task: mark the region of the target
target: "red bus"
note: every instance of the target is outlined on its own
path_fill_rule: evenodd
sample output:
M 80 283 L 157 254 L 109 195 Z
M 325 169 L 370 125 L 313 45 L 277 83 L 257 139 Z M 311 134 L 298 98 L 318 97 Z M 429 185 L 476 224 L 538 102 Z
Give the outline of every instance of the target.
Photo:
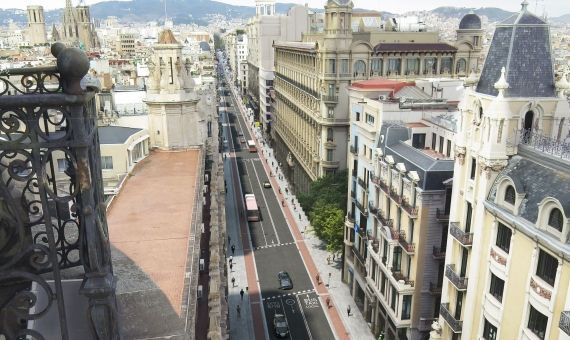
M 257 152 L 256 146 L 254 140 L 248 140 L 247 143 L 249 151 L 250 152 Z
M 260 214 L 256 200 L 254 194 L 245 194 L 244 198 L 246 207 L 247 219 L 249 221 L 260 221 Z

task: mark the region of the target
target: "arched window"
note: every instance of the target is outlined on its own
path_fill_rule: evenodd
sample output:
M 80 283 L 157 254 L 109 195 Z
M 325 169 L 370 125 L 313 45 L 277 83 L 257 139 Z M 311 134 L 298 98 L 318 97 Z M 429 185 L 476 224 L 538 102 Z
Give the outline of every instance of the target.
M 328 128 L 327 131 L 327 141 L 329 142 L 333 142 L 334 138 L 333 140 L 333 130 L 332 128 Z
M 548 224 L 551 228 L 552 227 L 561 232 L 562 231 L 563 223 L 563 218 L 562 213 L 559 209 L 555 208 L 553 208 L 550 212 L 548 220 Z
M 364 76 L 366 73 L 366 66 L 365 62 L 361 60 L 357 60 L 354 64 L 354 75 L 357 76 Z
M 513 186 L 509 185 L 506 189 L 505 192 L 504 201 L 510 204 L 514 205 L 515 203 L 516 194 L 514 189 Z
M 464 58 L 462 58 L 458 60 L 456 68 L 456 73 L 465 73 L 466 71 L 467 66 L 466 61 Z

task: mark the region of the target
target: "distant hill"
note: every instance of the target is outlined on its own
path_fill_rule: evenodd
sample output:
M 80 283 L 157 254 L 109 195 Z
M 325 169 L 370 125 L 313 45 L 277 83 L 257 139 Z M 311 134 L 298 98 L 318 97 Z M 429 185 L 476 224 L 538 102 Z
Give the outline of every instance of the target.
M 493 22 L 500 21 L 506 18 L 515 13 L 492 7 L 487 7 L 476 9 L 477 8 L 453 7 L 439 7 L 429 12 L 440 15 L 444 17 L 453 18 L 460 18 L 472 11 L 476 14 L 480 16 L 485 16 L 489 18 L 489 21 Z
M 168 0 L 168 15 L 178 24 L 194 23 L 205 26 L 212 15 L 220 14 L 230 18 L 248 18 L 255 15 L 255 8 L 248 6 L 237 6 L 210 0 Z M 103 19 L 109 16 L 115 16 L 123 20 L 138 22 L 145 22 L 164 19 L 164 3 L 159 0 L 132 0 L 130 1 L 109 1 L 101 2 L 91 6 L 92 17 L 96 19 Z M 427 12 L 439 15 L 445 18 L 459 18 L 472 11 L 479 15 L 488 17 L 491 22 L 501 21 L 514 13 L 493 7 L 477 8 L 439 7 Z M 4 10 L 0 9 L 0 24 L 6 24 L 9 19 L 22 24 L 26 24 L 26 14 L 25 10 L 11 9 Z M 46 11 L 46 21 L 49 26 L 61 20 L 62 9 Z M 277 13 L 285 13 L 296 4 L 288 3 L 276 3 L 276 9 Z M 548 19 L 554 23 L 570 23 L 570 13 L 559 17 Z M 398 15 L 382 11 L 381 16 L 385 18 Z M 322 12 L 323 8 L 312 9 L 313 11 Z M 367 11 L 364 9 L 355 9 L 353 11 Z

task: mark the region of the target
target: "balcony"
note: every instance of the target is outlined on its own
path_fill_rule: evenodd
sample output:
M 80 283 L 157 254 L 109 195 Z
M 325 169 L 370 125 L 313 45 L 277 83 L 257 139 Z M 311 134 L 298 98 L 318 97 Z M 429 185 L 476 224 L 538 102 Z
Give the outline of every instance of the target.
M 369 202 L 369 210 L 373 215 L 377 215 L 378 211 L 378 208 L 371 203 L 373 202 Z
M 415 253 L 415 244 L 413 243 L 408 243 L 408 241 L 406 239 L 406 234 L 404 231 L 400 231 L 399 236 L 399 244 L 408 255 L 411 255 Z
M 386 219 L 384 216 L 384 214 L 381 209 L 378 209 L 376 216 L 380 222 L 383 226 L 387 226 L 390 228 L 392 228 L 393 224 L 393 220 L 391 219 Z
M 367 186 L 365 181 L 359 177 L 357 180 L 358 183 L 362 188 L 367 189 Z
M 445 212 L 444 210 L 437 208 L 436 211 L 436 219 L 440 222 L 448 222 L 449 220 L 449 212 Z
M 390 189 L 389 191 L 388 185 L 385 181 L 380 178 L 378 185 L 380 185 L 379 186 L 385 194 L 389 195 L 390 193 Z
M 349 215 L 345 217 L 347 218 L 346 219 L 349 223 L 354 224 L 355 220 L 354 221 L 354 216 Z
M 408 277 L 403 274 L 399 271 L 392 271 L 392 275 L 397 282 L 403 281 L 403 284 L 408 286 L 410 287 L 414 287 L 414 283 L 416 283 L 412 280 L 409 280 Z
M 460 227 L 458 222 L 451 222 L 450 224 L 449 233 L 456 239 L 464 246 L 469 248 L 472 244 L 473 240 L 473 233 L 467 233 L 463 231 Z
M 403 209 L 409 214 L 411 218 L 417 218 L 418 214 L 418 209 L 417 207 L 413 207 L 412 205 L 408 203 L 407 199 L 402 199 L 401 204 Z
M 462 331 L 462 321 L 460 320 L 455 319 L 452 315 L 449 309 L 449 303 L 442 303 L 440 307 L 440 314 L 448 324 L 453 332 L 456 333 L 461 333 Z
M 396 203 L 400 204 L 402 200 L 400 196 L 397 192 L 397 191 L 392 188 L 390 188 L 389 191 L 389 195 Z
M 570 311 L 563 311 L 561 314 L 560 318 L 559 327 L 562 331 L 568 335 L 570 335 Z
M 358 156 L 358 150 L 355 146 L 351 145 L 349 149 L 350 149 L 350 153 L 351 153 L 356 156 Z
M 433 246 L 432 257 L 436 260 L 444 260 L 445 258 L 445 249 L 441 249 L 443 248 Z
M 456 289 L 460 291 L 464 291 L 467 289 L 468 279 L 464 277 L 462 277 L 455 272 L 455 265 L 451 264 L 446 266 L 445 275 L 449 280 L 456 288 Z
M 363 215 L 368 215 L 368 212 L 365 206 L 357 200 L 356 200 L 355 204 L 356 206 L 360 211 Z
M 430 282 L 429 285 L 429 290 L 430 294 L 434 295 L 438 295 L 441 294 L 442 290 L 442 286 L 440 284 L 436 284 L 432 282 Z
M 338 103 L 338 96 L 330 95 L 322 95 L 322 97 L 321 97 L 324 102 L 331 103 Z
M 380 183 L 380 177 L 373 175 L 371 176 L 371 180 L 374 184 L 379 185 Z
M 366 271 L 365 263 L 366 263 L 364 258 L 356 248 L 352 247 L 352 254 L 354 255 L 354 259 L 353 264 L 354 262 L 354 267 L 361 276 L 363 278 L 365 278 L 367 274 Z

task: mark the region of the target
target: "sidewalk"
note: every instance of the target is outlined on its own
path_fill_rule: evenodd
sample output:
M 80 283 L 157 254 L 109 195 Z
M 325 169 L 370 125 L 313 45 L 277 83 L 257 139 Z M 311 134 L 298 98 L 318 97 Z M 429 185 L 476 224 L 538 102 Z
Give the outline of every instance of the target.
M 303 235 L 304 243 L 308 249 L 311 257 L 323 283 L 318 288 L 328 285 L 328 295 L 325 288 L 321 297 L 330 296 L 332 300 L 332 304 L 338 312 L 333 314 L 339 315 L 350 339 L 356 339 L 363 340 L 374 339 L 373 335 L 359 310 L 356 306 L 349 290 L 348 286 L 341 281 L 341 277 L 342 259 L 337 259 L 329 265 L 326 259 L 330 255 L 325 249 L 325 244 L 310 232 L 309 223 L 307 217 L 301 209 L 296 197 L 290 192 L 285 191 L 289 186 L 286 180 L 278 166 L 278 162 L 275 158 L 272 149 L 268 147 L 267 143 L 260 144 L 261 148 L 261 153 L 267 160 L 266 164 L 274 175 L 271 179 L 278 183 L 282 196 L 287 202 L 285 209 L 289 210 L 288 217 L 294 219 L 295 223 L 291 223 L 293 228 L 298 228 L 298 232 Z M 254 128 L 255 136 L 258 141 L 265 141 L 258 128 Z M 247 116 L 246 118 L 251 127 L 253 124 L 253 117 Z M 347 315 L 346 311 L 349 304 L 351 308 L 351 316 Z M 240 100 L 239 104 L 242 108 L 242 112 L 247 112 L 244 108 L 243 104 Z M 339 338 L 343 338 L 343 334 L 338 334 Z M 331 313 L 329 310 L 329 321 Z

